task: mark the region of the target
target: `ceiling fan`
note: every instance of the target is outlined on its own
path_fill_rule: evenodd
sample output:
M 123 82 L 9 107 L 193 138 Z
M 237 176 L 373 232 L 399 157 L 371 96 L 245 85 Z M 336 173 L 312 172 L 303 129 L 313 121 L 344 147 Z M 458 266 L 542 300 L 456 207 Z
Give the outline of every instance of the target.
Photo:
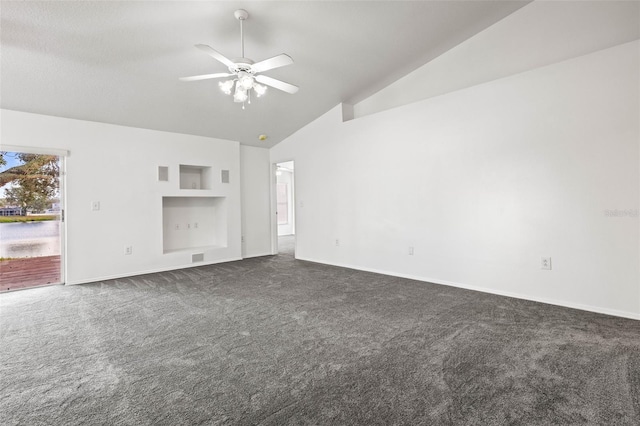
M 253 90 L 258 98 L 266 92 L 268 86 L 278 89 L 287 93 L 294 94 L 300 89 L 296 86 L 261 74 L 262 72 L 292 64 L 294 59 L 284 53 L 259 62 L 255 62 L 248 58 L 244 57 L 244 46 L 243 21 L 249 17 L 248 12 L 243 9 L 235 10 L 234 15 L 240 22 L 241 57 L 232 59 L 226 57 L 208 45 L 198 44 L 194 46 L 228 67 L 229 72 L 209 74 L 180 78 L 181 81 L 194 81 L 230 77 L 235 78 L 219 82 L 219 87 L 225 94 L 229 95 L 233 92 L 233 101 L 244 105 L 245 101 L 251 102 L 251 91 Z

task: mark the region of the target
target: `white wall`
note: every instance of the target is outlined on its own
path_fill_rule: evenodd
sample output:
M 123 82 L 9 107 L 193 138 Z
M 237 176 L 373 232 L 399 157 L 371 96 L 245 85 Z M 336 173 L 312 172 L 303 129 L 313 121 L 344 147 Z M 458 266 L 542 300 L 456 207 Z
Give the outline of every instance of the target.
M 1 110 L 1 140 L 3 145 L 65 149 L 71 151 L 67 161 L 66 191 L 67 265 L 67 283 L 74 284 L 155 271 L 192 266 L 190 250 L 163 254 L 162 196 L 215 196 L 226 197 L 227 243 L 225 247 L 197 251 L 204 252 L 204 261 L 195 265 L 240 259 L 241 255 L 240 153 L 238 142 L 53 117 L 6 110 Z M 212 190 L 179 190 L 179 164 L 202 166 L 212 166 Z M 169 166 L 169 182 L 158 182 L 158 166 Z M 230 171 L 230 184 L 220 184 L 220 172 L 224 169 Z M 91 201 L 100 201 L 100 211 L 91 211 Z M 124 246 L 133 246 L 133 255 L 124 256 Z
M 375 271 L 636 318 L 640 318 L 639 217 L 608 217 L 605 211 L 614 209 L 638 211 L 640 190 L 639 45 L 637 41 L 343 123 L 340 105 L 271 149 L 271 162 L 295 159 L 297 206 L 297 258 Z M 553 271 L 540 270 L 540 256 L 552 256 Z M 413 257 L 408 255 L 409 246 L 416 248 Z
M 242 176 L 242 225 L 243 245 L 242 254 L 243 258 L 266 255 L 271 254 L 271 210 L 270 206 L 271 188 L 271 175 L 268 149 L 241 145 L 240 149 Z
M 497 79 L 638 39 L 640 35 L 638 20 L 640 13 L 640 2 L 632 1 L 535 1 L 530 3 L 437 58 L 357 104 L 353 106 L 353 115 L 359 117 Z

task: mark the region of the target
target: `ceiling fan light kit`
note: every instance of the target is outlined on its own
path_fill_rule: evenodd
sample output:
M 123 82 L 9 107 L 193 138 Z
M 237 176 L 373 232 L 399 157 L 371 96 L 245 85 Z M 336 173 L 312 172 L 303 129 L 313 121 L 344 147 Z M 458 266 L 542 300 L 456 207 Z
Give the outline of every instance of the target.
M 195 46 L 228 67 L 229 73 L 218 73 L 187 77 L 180 78 L 181 81 L 196 81 L 215 78 L 234 77 L 233 79 L 219 82 L 219 87 L 224 94 L 233 96 L 234 103 L 242 103 L 242 108 L 245 109 L 245 103 L 251 103 L 252 91 L 257 98 L 263 96 L 267 90 L 267 86 L 292 94 L 296 93 L 299 88 L 294 85 L 260 74 L 265 71 L 292 64 L 292 58 L 284 53 L 256 63 L 252 60 L 244 57 L 244 44 L 243 21 L 249 17 L 248 12 L 242 8 L 234 12 L 235 18 L 240 21 L 241 43 L 241 57 L 231 60 L 207 45 L 199 44 Z

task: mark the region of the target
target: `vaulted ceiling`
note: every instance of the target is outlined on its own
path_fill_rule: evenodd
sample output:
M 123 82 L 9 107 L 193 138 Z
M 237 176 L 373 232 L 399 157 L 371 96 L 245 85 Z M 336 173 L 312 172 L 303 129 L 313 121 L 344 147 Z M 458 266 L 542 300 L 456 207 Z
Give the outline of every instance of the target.
M 199 1 L 108 1 L 102 2 L 60 1 L 1 1 L 1 108 L 85 120 L 234 140 L 249 145 L 271 147 L 341 102 L 357 103 L 527 4 L 523 1 Z M 272 70 L 264 74 L 298 85 L 301 90 L 293 96 L 270 88 L 266 96 L 256 100 L 244 110 L 218 89 L 218 80 L 180 82 L 178 77 L 227 71 L 226 67 L 192 46 L 200 43 L 209 45 L 230 58 L 240 57 L 239 24 L 232 14 L 241 7 L 251 14 L 245 22 L 245 56 L 257 61 L 283 53 L 289 54 L 295 61 L 293 65 Z M 266 141 L 257 140 L 260 134 L 269 135 Z

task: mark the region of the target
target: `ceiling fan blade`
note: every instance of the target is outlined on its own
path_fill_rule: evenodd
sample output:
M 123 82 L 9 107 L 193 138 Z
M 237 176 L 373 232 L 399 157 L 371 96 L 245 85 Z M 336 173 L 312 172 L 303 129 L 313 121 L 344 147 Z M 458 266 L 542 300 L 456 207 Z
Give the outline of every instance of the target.
M 273 57 L 256 63 L 250 66 L 254 73 L 258 73 L 288 65 L 293 64 L 293 59 L 289 56 L 285 54 L 281 54 Z
M 226 77 L 232 76 L 235 74 L 227 73 L 216 73 L 212 74 L 200 75 L 196 76 L 184 77 L 179 78 L 179 80 L 184 81 L 195 81 L 209 79 L 221 78 Z
M 299 89 L 299 87 L 264 75 L 255 76 L 256 81 L 283 91 L 291 94 L 295 94 Z
M 229 59 L 209 46 L 202 44 L 198 44 L 194 46 L 201 50 L 228 67 L 233 67 L 235 64 Z

